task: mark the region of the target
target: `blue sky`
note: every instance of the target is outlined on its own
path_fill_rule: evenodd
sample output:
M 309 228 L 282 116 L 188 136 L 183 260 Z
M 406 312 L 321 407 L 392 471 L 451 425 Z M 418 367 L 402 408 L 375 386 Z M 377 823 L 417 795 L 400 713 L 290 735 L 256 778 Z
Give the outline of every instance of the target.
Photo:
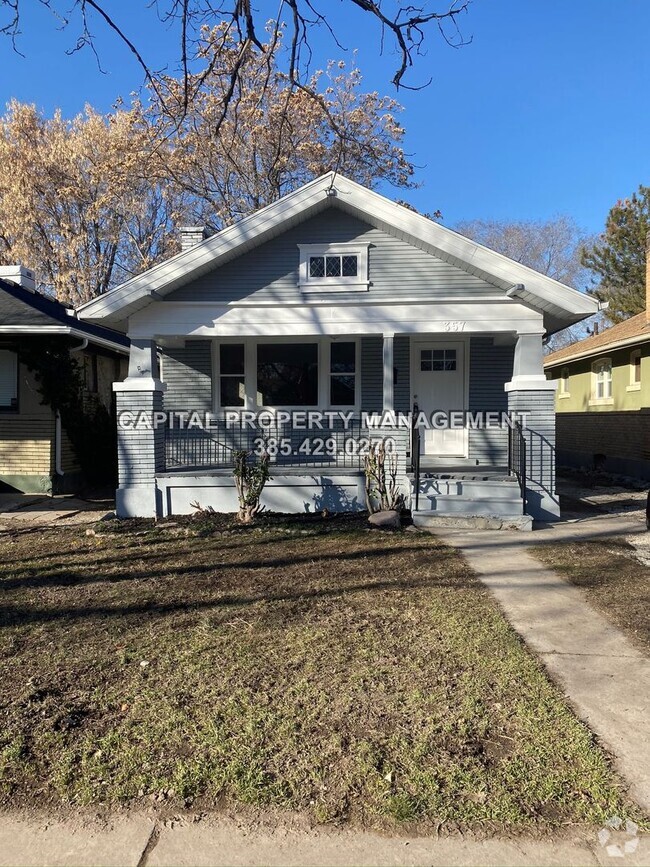
M 542 219 L 562 212 L 571 215 L 589 232 L 601 231 L 610 206 L 650 179 L 650 52 L 646 46 L 650 27 L 650 3 L 645 0 L 475 0 L 461 27 L 473 43 L 455 51 L 431 33 L 427 53 L 410 80 L 415 85 L 433 76 L 433 83 L 423 91 L 400 91 L 408 151 L 420 168 L 417 177 L 423 187 L 405 194 L 384 188 L 386 195 L 407 198 L 422 211 L 442 210 L 447 226 L 471 218 Z M 107 111 L 119 95 L 127 96 L 142 84 L 141 72 L 124 47 L 97 20 L 94 24 L 104 75 L 89 50 L 67 57 L 65 51 L 74 45 L 76 30 L 58 32 L 51 14 L 34 1 L 24 5 L 23 36 L 18 43 L 25 58 L 12 54 L 9 43 L 0 44 L 4 60 L 0 94 L 3 103 L 12 97 L 35 103 L 48 113 L 60 106 L 66 116 L 77 113 L 86 102 Z M 365 15 L 336 0 L 321 0 L 321 8 L 331 8 L 344 47 L 357 50 L 367 89 L 395 94 L 390 82 L 397 58 L 377 55 L 377 35 Z M 174 57 L 174 39 L 159 25 L 154 28 L 144 0 L 108 0 L 114 15 L 154 68 Z M 325 31 L 314 39 L 315 65 L 323 66 L 325 59 L 342 55 Z

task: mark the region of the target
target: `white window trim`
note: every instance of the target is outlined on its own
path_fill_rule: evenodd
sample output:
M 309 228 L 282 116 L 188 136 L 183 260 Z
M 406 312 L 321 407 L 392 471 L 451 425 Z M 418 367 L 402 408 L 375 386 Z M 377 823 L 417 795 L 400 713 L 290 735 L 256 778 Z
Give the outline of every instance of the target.
M 300 256 L 298 286 L 303 294 L 314 294 L 335 292 L 368 291 L 369 287 L 368 270 L 368 255 L 369 245 L 361 243 L 340 243 L 336 244 L 298 244 Z M 357 275 L 353 277 L 331 277 L 309 278 L 309 259 L 313 256 L 325 256 L 328 255 L 357 255 Z
M 569 368 L 566 367 L 561 370 L 559 378 L 559 386 L 557 394 L 559 399 L 566 399 L 570 398 L 569 382 L 570 378 L 570 373 Z M 565 391 L 564 386 L 567 386 Z M 565 375 L 565 371 L 566 373 L 566 378 Z
M 591 398 L 589 401 L 589 406 L 596 406 L 613 405 L 614 401 L 613 396 L 613 368 L 612 359 L 608 357 L 602 357 L 592 362 L 591 367 Z M 597 367 L 609 363 L 610 385 L 610 396 L 606 397 L 597 397 L 597 378 L 598 374 Z
M 642 358 L 641 350 L 635 350 L 630 353 L 629 360 L 629 383 L 625 390 L 629 392 L 641 391 L 641 379 L 637 383 L 634 379 L 635 371 L 635 360 Z
M 352 336 L 343 335 L 336 337 L 320 337 L 305 335 L 293 337 L 239 337 L 217 338 L 213 340 L 212 362 L 213 380 L 212 397 L 213 413 L 217 414 L 229 410 L 248 410 L 256 412 L 281 410 L 296 411 L 313 411 L 338 410 L 353 412 L 356 416 L 361 410 L 361 361 L 360 338 Z M 287 344 L 294 343 L 316 343 L 318 348 L 318 404 L 307 406 L 263 405 L 257 403 L 257 347 L 259 343 Z M 220 356 L 219 347 L 221 343 L 244 344 L 245 373 L 245 402 L 244 407 L 220 406 Z M 351 342 L 355 344 L 355 404 L 343 406 L 330 404 L 331 348 L 332 342 Z

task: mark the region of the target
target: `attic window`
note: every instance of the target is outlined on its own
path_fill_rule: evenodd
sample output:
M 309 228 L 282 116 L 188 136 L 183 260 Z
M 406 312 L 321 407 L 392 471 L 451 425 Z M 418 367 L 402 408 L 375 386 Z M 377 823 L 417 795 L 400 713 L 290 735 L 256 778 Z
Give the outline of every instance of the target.
M 299 245 L 300 256 L 299 285 L 304 293 L 315 293 L 335 291 L 368 291 L 368 245 L 340 244 L 337 245 Z

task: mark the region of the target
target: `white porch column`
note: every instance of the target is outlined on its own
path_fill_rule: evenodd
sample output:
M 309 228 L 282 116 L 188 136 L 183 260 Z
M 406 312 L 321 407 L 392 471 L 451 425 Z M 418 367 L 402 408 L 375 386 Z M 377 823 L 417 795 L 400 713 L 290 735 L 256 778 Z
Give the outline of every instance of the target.
M 383 333 L 383 411 L 394 411 L 394 333 Z
M 163 406 L 163 396 L 166 386 L 159 378 L 156 342 L 152 339 L 132 339 L 129 360 L 129 372 L 126 380 L 114 384 L 113 388 L 116 394 L 116 401 L 118 432 L 118 466 L 119 486 L 116 492 L 116 510 L 119 517 L 156 517 L 162 513 L 156 482 L 156 474 L 165 470 L 165 426 L 162 420 Z
M 527 443 L 527 513 L 537 520 L 552 520 L 559 516 L 559 504 L 555 484 L 555 391 L 557 383 L 546 379 L 543 368 L 543 354 L 542 333 L 530 334 L 519 334 L 515 348 L 512 379 L 504 385 L 508 396 L 508 407 L 511 412 L 521 414 L 525 419 L 524 435 Z

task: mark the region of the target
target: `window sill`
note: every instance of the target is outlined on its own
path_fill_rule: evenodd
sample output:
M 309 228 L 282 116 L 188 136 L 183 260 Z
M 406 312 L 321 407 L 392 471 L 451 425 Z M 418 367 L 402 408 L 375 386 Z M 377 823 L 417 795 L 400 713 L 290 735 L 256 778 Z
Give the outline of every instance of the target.
M 614 404 L 613 398 L 601 398 L 599 399 L 591 399 L 588 404 L 590 406 L 610 406 Z
M 558 393 L 558 399 L 560 400 L 564 399 L 568 399 L 571 397 L 570 393 Z
M 300 291 L 304 294 L 322 294 L 346 292 L 365 292 L 369 291 L 369 281 L 335 282 L 325 282 L 317 284 L 311 282 L 298 284 Z
M 641 384 L 639 383 L 636 383 L 629 385 L 626 387 L 626 391 L 629 392 L 633 392 L 640 391 L 641 389 Z

